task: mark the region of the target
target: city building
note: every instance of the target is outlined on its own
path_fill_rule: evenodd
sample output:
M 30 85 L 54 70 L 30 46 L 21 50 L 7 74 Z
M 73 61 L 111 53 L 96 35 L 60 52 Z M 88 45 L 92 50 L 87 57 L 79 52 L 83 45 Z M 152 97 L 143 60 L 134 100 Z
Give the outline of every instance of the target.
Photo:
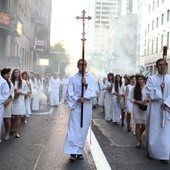
M 167 45 L 167 55 L 166 57 L 168 65 L 168 73 L 170 73 L 170 49 L 169 51 L 170 43 L 170 1 L 168 0 L 146 0 L 148 1 L 143 0 L 142 3 L 141 24 L 141 34 L 140 59 L 143 64 L 148 71 L 152 74 L 156 73 L 156 66 L 155 64 L 156 60 L 163 57 L 163 47 Z
M 11 0 L 0 0 L 0 40 L 1 38 L 0 45 L 0 64 L 4 67 L 18 68 L 22 70 L 32 71 L 37 69 L 39 66 L 39 58 L 44 58 L 48 53 L 50 46 L 50 32 L 51 10 L 51 0 L 41 1 L 43 0 L 19 0 L 15 1 Z

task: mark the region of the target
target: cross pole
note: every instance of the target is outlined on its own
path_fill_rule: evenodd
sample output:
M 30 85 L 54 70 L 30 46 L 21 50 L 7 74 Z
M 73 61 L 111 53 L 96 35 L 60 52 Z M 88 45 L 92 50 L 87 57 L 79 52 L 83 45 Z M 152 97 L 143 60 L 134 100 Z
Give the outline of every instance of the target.
M 165 113 L 163 107 L 162 109 L 162 118 L 161 127 L 163 127 L 164 129 L 165 123 Z M 166 63 L 167 50 L 167 46 L 163 46 L 163 58 L 165 61 Z M 162 105 L 164 102 L 164 88 L 162 91 Z M 166 82 L 165 81 L 165 72 L 163 75 L 163 82 L 162 83 Z
M 82 40 L 82 65 L 83 63 L 82 68 L 82 78 L 84 78 L 84 66 L 85 52 L 85 40 L 86 42 L 85 36 L 86 32 L 85 34 L 85 19 L 86 19 L 90 20 L 91 18 L 90 16 L 86 17 L 85 16 L 85 12 L 86 14 L 85 10 L 82 11 L 82 15 L 81 17 L 79 16 L 76 17 L 77 20 L 81 19 L 83 24 L 83 30 L 82 34 L 83 36 L 81 40 Z M 81 113 L 80 126 L 82 129 L 83 125 L 83 103 L 81 103 Z M 82 82 L 81 96 L 83 99 L 84 95 L 84 85 Z

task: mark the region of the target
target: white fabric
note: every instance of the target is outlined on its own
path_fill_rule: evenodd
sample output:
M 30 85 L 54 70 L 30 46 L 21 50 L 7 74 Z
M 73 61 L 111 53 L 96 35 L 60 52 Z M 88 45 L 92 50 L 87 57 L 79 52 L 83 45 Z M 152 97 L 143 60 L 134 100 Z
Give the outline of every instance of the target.
M 13 106 L 12 100 L 11 101 L 8 105 L 4 107 L 4 118 L 10 118 L 12 114 Z M 12 82 L 10 82 L 11 86 L 9 93 L 10 92 L 9 96 L 10 94 L 13 100 L 14 96 L 14 86 Z
M 1 133 L 3 120 L 4 110 L 4 105 L 3 104 L 8 97 L 9 97 L 9 86 L 6 80 L 2 78 L 1 74 L 0 76 L 0 142 L 1 140 Z
M 126 85 L 124 84 L 123 83 L 120 89 L 121 98 L 120 101 L 120 106 L 123 110 L 125 107 L 125 99 L 126 89 Z
M 140 109 L 139 108 L 138 104 L 134 103 L 133 102 L 135 101 L 134 96 L 134 86 L 131 92 L 131 96 L 130 100 L 133 104 L 132 105 L 132 115 L 134 123 L 142 124 L 146 124 L 146 115 L 147 111 L 143 111 Z M 145 100 L 149 99 L 148 98 L 146 94 L 146 92 L 145 87 L 144 87 L 141 92 L 142 92 L 142 101 Z
M 32 91 L 32 98 L 33 96 L 32 103 L 32 110 L 34 111 L 38 111 L 40 108 L 40 96 L 42 92 L 41 86 L 42 88 L 42 83 L 35 78 L 34 79 Z
M 62 83 L 62 96 L 63 100 L 66 100 L 66 94 L 69 80 L 68 78 L 63 78 Z
M 106 81 L 104 89 L 106 90 L 104 102 L 105 110 L 105 120 L 111 120 L 113 117 L 113 94 L 111 92 L 110 90 L 109 92 L 107 88 L 110 86 L 112 86 L 112 84 L 108 81 Z
M 170 159 L 170 112 L 164 110 L 165 116 L 165 127 L 161 127 L 162 117 L 162 107 L 161 109 L 162 101 L 162 94 L 161 90 L 160 85 L 163 81 L 163 76 L 158 74 L 152 75 L 154 76 L 149 77 L 146 86 L 146 93 L 151 100 L 149 112 L 148 114 L 147 127 L 148 149 L 150 157 L 157 159 L 161 159 L 168 160 Z M 165 78 L 164 81 L 165 85 L 164 94 L 164 101 L 166 101 L 170 95 L 170 75 L 165 74 Z
M 13 113 L 11 114 L 16 115 L 24 115 L 26 114 L 25 103 L 24 94 L 27 93 L 27 88 L 26 81 L 24 80 L 22 80 L 22 87 L 18 89 L 18 80 L 16 80 L 14 86 L 14 88 L 18 90 L 21 94 L 19 94 L 18 98 L 15 99 L 14 97 L 13 102 Z
M 106 90 L 104 88 L 104 83 L 100 82 L 100 93 L 98 103 L 98 105 L 103 106 L 104 106 L 104 101 Z
M 133 86 L 130 84 L 126 86 L 126 95 L 127 97 L 125 105 L 126 106 L 125 111 L 126 112 L 130 114 L 132 113 L 132 102 L 130 100 L 131 95 L 131 91 L 134 86 Z
M 115 90 L 115 85 L 113 85 L 112 91 L 113 97 L 112 101 L 113 99 L 113 122 L 118 122 L 119 124 L 120 120 L 121 110 L 120 104 L 120 101 L 117 100 L 117 94 L 116 96 L 117 92 Z M 120 88 L 121 90 L 120 85 L 118 90 L 120 93 Z M 121 94 L 119 93 L 118 93 L 119 95 Z
M 61 80 L 57 78 L 55 80 L 54 78 L 50 80 L 49 85 L 49 90 L 51 98 L 50 99 L 50 105 L 52 106 L 57 105 L 58 107 L 59 103 L 59 92 L 61 84 Z
M 86 81 L 88 85 L 84 90 L 84 98 L 86 99 L 83 105 L 83 126 L 81 129 L 80 125 L 81 105 L 77 100 L 81 97 L 81 74 L 78 73 L 69 79 L 69 81 L 67 93 L 67 98 L 70 109 L 70 114 L 68 128 L 67 134 L 64 147 L 64 153 L 67 154 L 82 154 L 84 147 L 88 130 L 90 125 L 92 110 L 92 106 L 91 99 L 95 97 L 96 97 L 95 82 L 95 80 L 90 74 L 86 73 L 85 76 Z
M 27 117 L 29 117 L 31 114 L 31 95 L 32 87 L 32 83 L 29 82 L 31 87 L 29 89 L 29 86 L 26 81 L 26 90 L 29 95 L 25 100 L 26 116 Z

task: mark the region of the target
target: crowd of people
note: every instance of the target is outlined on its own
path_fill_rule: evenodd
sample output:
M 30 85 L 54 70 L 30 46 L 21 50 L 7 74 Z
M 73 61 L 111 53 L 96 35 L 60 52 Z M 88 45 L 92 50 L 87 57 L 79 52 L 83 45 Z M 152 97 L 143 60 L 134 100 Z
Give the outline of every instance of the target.
M 0 144 L 2 141 L 2 139 L 7 140 L 10 138 L 10 135 L 14 135 L 16 138 L 20 138 L 20 133 L 21 123 L 27 123 L 32 112 L 36 112 L 40 110 L 40 105 L 48 104 L 51 106 L 58 106 L 61 99 L 66 100 L 66 91 L 68 83 L 68 78 L 66 77 L 61 78 L 56 73 L 50 74 L 46 74 L 43 78 L 40 74 L 26 71 L 21 72 L 19 69 L 1 68 L 0 71 Z M 2 129 L 6 132 L 2 134 Z
M 167 164 L 170 159 L 170 120 L 170 75 L 166 74 L 167 66 L 167 62 L 162 58 L 156 61 L 157 73 L 151 76 L 147 77 L 141 74 L 131 75 L 125 74 L 123 77 L 119 75 L 114 75 L 113 73 L 109 73 L 106 78 L 99 82 L 100 94 L 98 98 L 98 104 L 102 106 L 106 121 L 111 122 L 115 125 L 124 126 L 125 117 L 126 119 L 127 132 L 133 132 L 136 138 L 136 148 L 140 148 L 142 143 L 142 136 L 145 131 L 145 136 L 148 153 L 148 157 L 158 159 L 163 163 Z
M 141 148 L 142 136 L 145 131 L 145 136 L 149 158 L 158 159 L 163 163 L 167 164 L 170 159 L 170 105 L 170 75 L 166 74 L 167 66 L 167 62 L 162 58 L 156 61 L 156 66 L 158 73 L 148 77 L 146 77 L 142 74 L 130 75 L 125 74 L 123 77 L 118 74 L 108 73 L 107 77 L 100 81 L 101 80 L 96 81 L 86 70 L 87 66 L 87 62 L 81 59 L 77 62 L 78 72 L 73 76 L 69 78 L 65 77 L 61 78 L 55 73 L 41 77 L 40 74 L 29 73 L 25 71 L 22 72 L 18 69 L 11 70 L 10 68 L 2 68 L 0 78 L 0 127 L 4 124 L 5 133 L 3 137 L 7 141 L 9 138 L 10 134 L 15 134 L 16 139 L 20 137 L 21 119 L 26 123 L 32 112 L 33 111 L 39 111 L 42 97 L 46 97 L 46 101 L 51 106 L 58 106 L 62 97 L 64 102 L 67 101 L 70 108 L 70 114 L 67 133 L 64 148 L 64 154 L 70 154 L 70 160 L 75 162 L 75 159 L 83 159 L 83 151 L 88 130 L 92 117 L 92 108 L 95 108 L 96 104 L 102 106 L 105 119 L 108 122 L 113 122 L 113 125 L 118 126 L 126 126 L 128 132 L 133 132 L 136 137 L 136 148 Z M 0 138 L 2 136 L 1 132 L 3 128 L 0 128 Z M 82 109 L 85 116 L 82 118 Z M 84 75 L 82 78 L 82 73 L 84 70 Z

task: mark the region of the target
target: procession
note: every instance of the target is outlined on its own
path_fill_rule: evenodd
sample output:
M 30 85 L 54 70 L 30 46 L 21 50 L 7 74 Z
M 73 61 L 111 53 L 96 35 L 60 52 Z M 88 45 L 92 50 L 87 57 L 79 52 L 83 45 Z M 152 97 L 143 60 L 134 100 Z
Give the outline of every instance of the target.
M 45 1 L 39 0 L 19 1 L 3 0 L 0 3 L 0 124 L 0 170 L 104 170 L 142 170 L 146 169 L 163 170 L 170 169 L 170 66 L 170 33 L 170 2 L 166 0 L 125 0 L 102 0 L 88 1 L 84 0 L 62 1 L 49 0 Z

